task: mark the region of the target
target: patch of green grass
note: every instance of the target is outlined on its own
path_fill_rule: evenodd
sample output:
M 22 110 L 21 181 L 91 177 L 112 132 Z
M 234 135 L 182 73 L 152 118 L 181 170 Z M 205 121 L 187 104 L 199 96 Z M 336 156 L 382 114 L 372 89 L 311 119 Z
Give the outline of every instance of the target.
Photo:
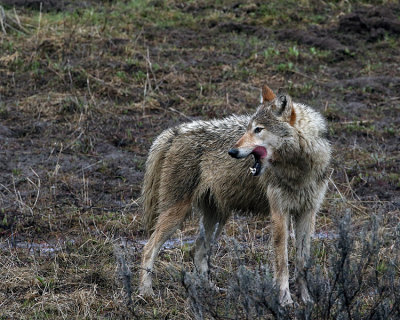
M 397 49 L 398 47 L 398 37 L 390 34 L 386 32 L 383 40 L 389 47 L 393 49 Z
M 253 54 L 257 53 L 265 44 L 261 39 L 255 36 L 249 36 L 245 34 L 239 34 L 233 33 L 229 35 L 228 42 L 234 49 L 239 51 L 239 56 L 250 56 Z
M 289 82 L 288 93 L 294 96 L 300 97 L 310 93 L 315 85 L 313 82 L 310 81 L 306 82 L 308 81 L 298 83 L 294 83 L 291 81 Z
M 117 71 L 116 74 L 117 77 L 124 81 L 127 81 L 128 78 L 126 73 L 123 71 Z
M 12 170 L 12 174 L 15 176 L 20 176 L 22 174 L 22 170 L 18 168 L 16 168 Z
M 368 75 L 377 71 L 381 69 L 382 67 L 382 62 L 378 61 L 376 61 L 368 59 L 368 60 L 365 64 L 364 68 L 361 71 L 362 74 Z M 375 58 L 377 58 L 376 56 Z
M 39 76 L 44 74 L 44 70 L 43 70 L 39 61 L 33 61 L 30 66 L 30 70 L 32 71 L 34 75 Z
M 8 214 L 4 213 L 4 216 L 0 223 L 0 226 L 4 226 L 6 227 L 8 226 L 8 222 L 7 215 Z
M 354 122 L 350 123 L 347 123 L 344 127 L 345 130 L 351 133 L 353 132 L 362 133 L 368 133 L 375 132 L 375 125 L 366 123 L 358 122 Z
M 391 127 L 385 127 L 385 132 L 389 135 L 393 136 L 396 135 L 397 131 L 394 127 L 390 126 Z
M 113 8 L 117 9 L 112 14 L 112 18 L 119 19 L 122 12 L 128 13 L 134 24 L 139 27 L 148 26 L 153 26 L 161 28 L 184 26 L 191 26 L 195 25 L 195 19 L 192 15 L 167 4 L 163 1 L 155 2 L 152 3 L 145 0 L 135 0 L 125 4 L 119 4 Z
M 14 53 L 15 49 L 14 48 L 14 41 L 10 40 L 5 40 L 0 42 L 0 47 L 3 51 L 3 52 L 7 51 L 9 53 Z
M 389 181 L 398 186 L 399 188 L 400 186 L 400 174 L 395 172 L 390 172 L 392 173 L 388 173 L 387 177 Z
M 300 52 L 296 45 L 295 45 L 291 47 L 289 47 L 288 52 L 288 56 L 290 57 L 294 57 L 296 59 L 299 57 L 300 53 Z
M 5 105 L 5 104 L 0 101 L 0 118 L 6 119 L 7 118 L 9 114 L 7 109 Z
M 142 83 L 146 78 L 147 77 L 145 72 L 144 72 L 140 70 L 133 74 L 135 81 L 136 81 L 140 83 Z
M 273 47 L 269 47 L 263 51 L 262 54 L 264 58 L 264 61 L 269 64 L 274 60 L 274 58 L 279 56 L 280 55 L 280 51 L 277 48 Z
M 287 62 L 285 63 L 280 63 L 275 66 L 275 70 L 278 72 L 286 72 L 294 70 L 294 66 L 293 62 Z
M 331 53 L 331 52 L 327 50 L 323 50 L 313 47 L 312 46 L 309 50 L 312 57 L 316 57 L 320 59 L 324 59 L 329 57 Z
M 310 16 L 310 20 L 312 23 L 319 24 L 324 23 L 326 21 L 326 17 L 324 15 L 320 14 L 315 14 L 317 15 L 312 15 Z
M 236 69 L 235 70 L 236 79 L 244 81 L 248 81 L 249 78 L 257 74 L 257 70 L 254 68 L 242 67 L 240 67 Z

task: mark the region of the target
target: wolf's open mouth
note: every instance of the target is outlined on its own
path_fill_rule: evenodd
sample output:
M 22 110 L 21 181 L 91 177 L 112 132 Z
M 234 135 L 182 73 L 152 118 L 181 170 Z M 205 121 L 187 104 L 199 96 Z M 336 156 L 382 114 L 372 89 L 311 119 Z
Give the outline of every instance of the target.
M 258 146 L 253 150 L 251 154 L 254 156 L 255 162 L 253 166 L 251 168 L 250 166 L 250 171 L 253 176 L 257 176 L 260 174 L 261 170 L 261 160 L 265 158 L 267 156 L 267 152 L 265 147 Z
M 251 168 L 250 166 L 250 171 L 253 176 L 258 176 L 261 170 L 261 166 L 260 157 L 253 154 L 254 158 L 255 158 L 255 162 L 253 166 Z

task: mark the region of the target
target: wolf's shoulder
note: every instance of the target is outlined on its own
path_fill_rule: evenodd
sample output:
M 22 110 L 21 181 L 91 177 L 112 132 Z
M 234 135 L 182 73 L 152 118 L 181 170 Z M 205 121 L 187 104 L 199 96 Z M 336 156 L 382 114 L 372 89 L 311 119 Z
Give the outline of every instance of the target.
M 313 108 L 305 104 L 299 103 L 295 103 L 294 105 L 297 117 L 297 122 L 298 128 L 302 131 L 307 132 L 311 134 L 313 133 L 319 135 L 326 132 L 327 128 L 326 120 L 320 112 Z

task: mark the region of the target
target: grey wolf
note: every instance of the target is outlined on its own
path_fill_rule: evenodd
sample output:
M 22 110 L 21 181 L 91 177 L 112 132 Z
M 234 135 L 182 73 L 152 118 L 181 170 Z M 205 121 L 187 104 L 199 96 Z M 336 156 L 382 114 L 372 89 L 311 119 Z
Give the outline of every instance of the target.
M 294 103 L 289 95 L 279 91 L 277 96 L 269 87 L 263 86 L 261 104 L 253 115 L 239 116 L 235 115 L 219 120 L 189 122 L 166 130 L 158 136 L 151 147 L 147 161 L 142 191 L 145 227 L 153 232 L 144 248 L 141 267 L 140 294 L 147 296 L 153 293 L 151 279 L 154 261 L 162 245 L 180 226 L 195 207 L 203 216 L 204 236 L 198 238 L 195 244 L 194 262 L 198 271 L 207 276 L 208 270 L 207 256 L 213 236 L 218 235 L 232 212 L 252 212 L 256 214 L 270 215 L 274 254 L 274 278 L 279 291 L 280 304 L 285 305 L 293 302 L 289 289 L 288 252 L 288 228 L 290 217 L 294 223 L 296 255 L 296 278 L 302 301 L 311 301 L 305 278 L 305 266 L 310 253 L 310 244 L 317 212 L 323 200 L 327 185 L 327 171 L 330 160 L 330 145 L 326 137 L 327 128 L 323 117 L 317 112 L 304 104 Z

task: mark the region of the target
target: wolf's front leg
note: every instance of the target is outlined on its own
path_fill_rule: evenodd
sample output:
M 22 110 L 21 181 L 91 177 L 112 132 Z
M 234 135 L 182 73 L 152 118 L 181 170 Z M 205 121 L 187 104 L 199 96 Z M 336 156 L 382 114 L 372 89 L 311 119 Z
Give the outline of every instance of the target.
M 288 214 L 282 213 L 278 210 L 271 207 L 271 212 L 272 232 L 273 236 L 274 258 L 274 274 L 275 282 L 278 286 L 280 291 L 279 301 L 282 306 L 288 305 L 293 303 L 290 292 L 289 287 L 288 257 L 288 252 L 287 248 L 288 242 Z
M 295 218 L 296 247 L 296 260 L 297 282 L 303 303 L 312 302 L 312 299 L 309 294 L 306 281 L 306 274 L 305 267 L 310 255 L 311 236 L 314 230 L 316 210 L 312 210 L 298 215 Z
M 208 266 L 208 260 L 211 246 L 212 242 L 216 240 L 220 234 L 222 230 L 226 220 L 226 218 L 215 209 L 203 208 L 202 212 L 204 212 L 202 221 L 200 223 L 200 233 L 198 238 L 195 244 L 194 261 L 197 271 L 204 276 L 208 276 L 209 269 Z

